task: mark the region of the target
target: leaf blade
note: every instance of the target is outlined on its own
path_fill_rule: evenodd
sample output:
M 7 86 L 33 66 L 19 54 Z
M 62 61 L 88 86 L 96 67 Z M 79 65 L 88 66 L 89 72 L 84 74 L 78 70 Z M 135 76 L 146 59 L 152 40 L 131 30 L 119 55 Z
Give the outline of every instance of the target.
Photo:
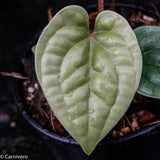
M 114 126 L 126 111 L 131 101 L 138 86 L 141 70 L 141 54 L 134 34 L 126 20 L 117 14 L 111 11 L 102 12 L 97 18 L 96 23 L 96 28 L 93 35 L 89 35 L 88 26 L 88 15 L 85 10 L 77 6 L 71 6 L 61 10 L 51 21 L 42 34 L 38 42 L 36 49 L 36 55 L 35 59 L 36 63 L 36 70 L 38 78 L 48 102 L 59 120 L 66 129 L 81 146 L 85 153 L 89 155 L 103 138 Z M 75 11 L 76 15 L 73 19 L 69 18 Z M 108 19 L 109 17 L 113 18 L 105 21 L 104 18 Z M 122 27 L 118 27 L 119 23 L 123 25 Z M 132 39 L 133 43 L 127 41 Z M 112 52 L 114 48 L 116 52 Z M 135 62 L 131 62 L 133 58 Z
M 160 27 L 156 26 L 145 26 L 135 29 L 135 33 L 137 37 L 142 53 L 143 57 L 143 67 L 142 76 L 138 90 L 139 93 L 146 96 L 156 98 L 160 98 L 160 90 L 159 92 L 160 83 L 159 78 L 160 80 L 160 67 L 159 69 L 160 63 L 160 45 L 159 41 L 160 37 Z

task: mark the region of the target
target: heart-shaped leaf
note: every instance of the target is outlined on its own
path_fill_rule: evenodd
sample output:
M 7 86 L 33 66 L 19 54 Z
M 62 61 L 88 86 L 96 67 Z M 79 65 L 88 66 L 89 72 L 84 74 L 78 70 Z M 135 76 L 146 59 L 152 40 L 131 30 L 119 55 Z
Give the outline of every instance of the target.
M 99 141 L 101 141 L 104 137 L 115 125 L 123 115 L 127 109 L 134 95 L 139 83 L 141 72 L 141 68 L 142 62 L 140 50 L 134 33 L 125 19 L 116 13 L 109 11 L 105 11 L 99 14 L 96 20 L 96 26 L 93 34 L 90 35 L 88 27 L 88 14 L 84 9 L 78 6 L 70 6 L 63 9 L 58 13 L 54 17 L 44 30 L 38 42 L 36 49 L 35 61 L 36 65 L 36 70 L 38 78 L 48 102 L 59 120 L 65 128 L 81 146 L 86 154 L 90 154 L 94 149 Z
M 139 93 L 149 97 L 160 98 L 160 27 L 156 26 L 144 26 L 136 29 L 135 28 L 135 33 L 137 37 L 142 53 L 143 61 L 143 68 L 142 75 L 140 83 L 138 90 Z

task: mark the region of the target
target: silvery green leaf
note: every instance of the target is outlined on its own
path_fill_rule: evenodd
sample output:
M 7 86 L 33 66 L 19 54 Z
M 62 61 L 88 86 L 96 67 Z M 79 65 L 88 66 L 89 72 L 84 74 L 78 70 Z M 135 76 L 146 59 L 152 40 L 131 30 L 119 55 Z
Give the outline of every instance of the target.
M 96 20 L 96 25 L 93 34 L 89 34 L 88 23 L 88 13 L 82 8 L 78 6 L 69 6 L 58 12 L 46 27 L 39 39 L 36 49 L 35 60 L 37 76 L 47 100 L 57 117 L 64 127 L 81 146 L 86 154 L 90 155 L 96 146 L 116 124 L 127 110 L 138 87 L 141 73 L 142 62 L 140 50 L 134 33 L 125 19 L 116 13 L 111 11 L 104 11 L 99 14 Z

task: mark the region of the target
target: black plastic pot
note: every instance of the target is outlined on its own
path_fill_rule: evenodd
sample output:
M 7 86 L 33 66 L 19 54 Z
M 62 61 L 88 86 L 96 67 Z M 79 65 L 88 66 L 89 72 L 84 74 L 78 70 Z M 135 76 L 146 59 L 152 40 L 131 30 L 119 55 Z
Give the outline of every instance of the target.
M 123 154 L 127 155 L 135 153 L 128 159 L 132 159 L 136 158 L 136 153 L 140 154 L 144 154 L 148 151 L 145 145 L 149 138 L 154 136 L 160 133 L 160 123 L 155 124 L 147 126 L 144 128 L 133 133 L 123 136 L 118 139 L 113 138 L 111 139 L 104 138 L 97 146 L 93 153 L 89 156 L 85 155 L 82 150 L 78 143 L 72 139 L 61 137 L 49 131 L 41 126 L 36 122 L 34 120 L 29 114 L 26 109 L 24 103 L 22 87 L 22 80 L 14 79 L 15 100 L 17 105 L 22 115 L 30 126 L 32 126 L 36 131 L 45 141 L 53 152 L 53 153 L 57 158 L 57 160 L 103 160 L 118 159 L 123 158 L 124 160 Z M 115 4 L 117 5 L 126 7 L 137 8 L 154 14 L 155 12 L 154 8 L 150 6 L 151 1 L 148 2 L 148 7 L 146 2 L 146 0 L 144 4 L 143 0 L 135 1 L 136 0 L 131 1 L 126 1 L 118 1 L 120 2 Z M 97 1 L 95 0 L 89 1 L 84 1 L 71 1 L 67 1 L 63 4 L 64 1 L 59 1 L 57 5 L 57 9 L 63 8 L 65 6 L 63 5 L 76 4 L 80 5 L 90 10 L 97 8 Z M 26 57 L 32 54 L 31 48 L 37 41 L 39 34 L 37 34 L 29 44 L 24 52 L 19 59 Z M 23 73 L 23 67 L 20 60 L 17 64 L 17 72 Z M 111 1 L 106 1 L 105 5 L 111 5 Z M 148 155 L 144 158 L 147 159 Z M 51 4 L 56 6 L 53 3 Z

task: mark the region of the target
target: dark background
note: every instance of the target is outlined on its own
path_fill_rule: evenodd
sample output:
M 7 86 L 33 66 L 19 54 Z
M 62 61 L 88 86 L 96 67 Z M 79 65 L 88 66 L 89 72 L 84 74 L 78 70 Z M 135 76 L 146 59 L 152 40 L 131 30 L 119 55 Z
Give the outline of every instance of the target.
M 0 48 L 0 72 L 11 72 L 15 71 L 16 62 L 19 56 L 24 50 L 29 42 L 35 34 L 41 30 L 48 22 L 47 8 L 52 4 L 52 5 L 57 7 L 52 11 L 56 13 L 60 8 L 66 5 L 66 1 L 44 0 L 0 0 Z M 17 107 L 14 102 L 13 81 L 12 77 L 0 76 L 0 154 L 11 154 L 28 155 L 30 160 L 51 160 L 55 160 L 54 153 L 51 152 L 48 147 L 42 139 L 29 127 L 25 123 L 19 113 Z M 138 143 L 133 146 L 129 146 L 125 148 L 120 148 L 115 151 L 114 148 L 111 154 L 112 159 L 133 159 L 140 160 L 145 159 L 160 160 L 159 152 L 160 144 L 160 135 L 155 135 L 147 138 L 144 142 Z M 80 2 L 85 6 L 84 0 Z
M 26 48 L 27 44 L 37 32 L 43 28 L 48 22 L 47 9 L 49 5 L 49 1 L 45 0 L 44 1 L 26 0 L 0 0 L 0 41 L 1 45 L 0 54 L 0 72 L 11 72 L 15 71 L 16 62 L 19 56 L 24 50 Z M 12 77 L 0 76 L 0 154 L 9 154 L 28 155 L 29 159 L 36 160 L 46 159 L 50 160 L 54 160 L 53 156 L 45 144 L 25 123 L 21 117 L 14 102 L 13 81 Z

